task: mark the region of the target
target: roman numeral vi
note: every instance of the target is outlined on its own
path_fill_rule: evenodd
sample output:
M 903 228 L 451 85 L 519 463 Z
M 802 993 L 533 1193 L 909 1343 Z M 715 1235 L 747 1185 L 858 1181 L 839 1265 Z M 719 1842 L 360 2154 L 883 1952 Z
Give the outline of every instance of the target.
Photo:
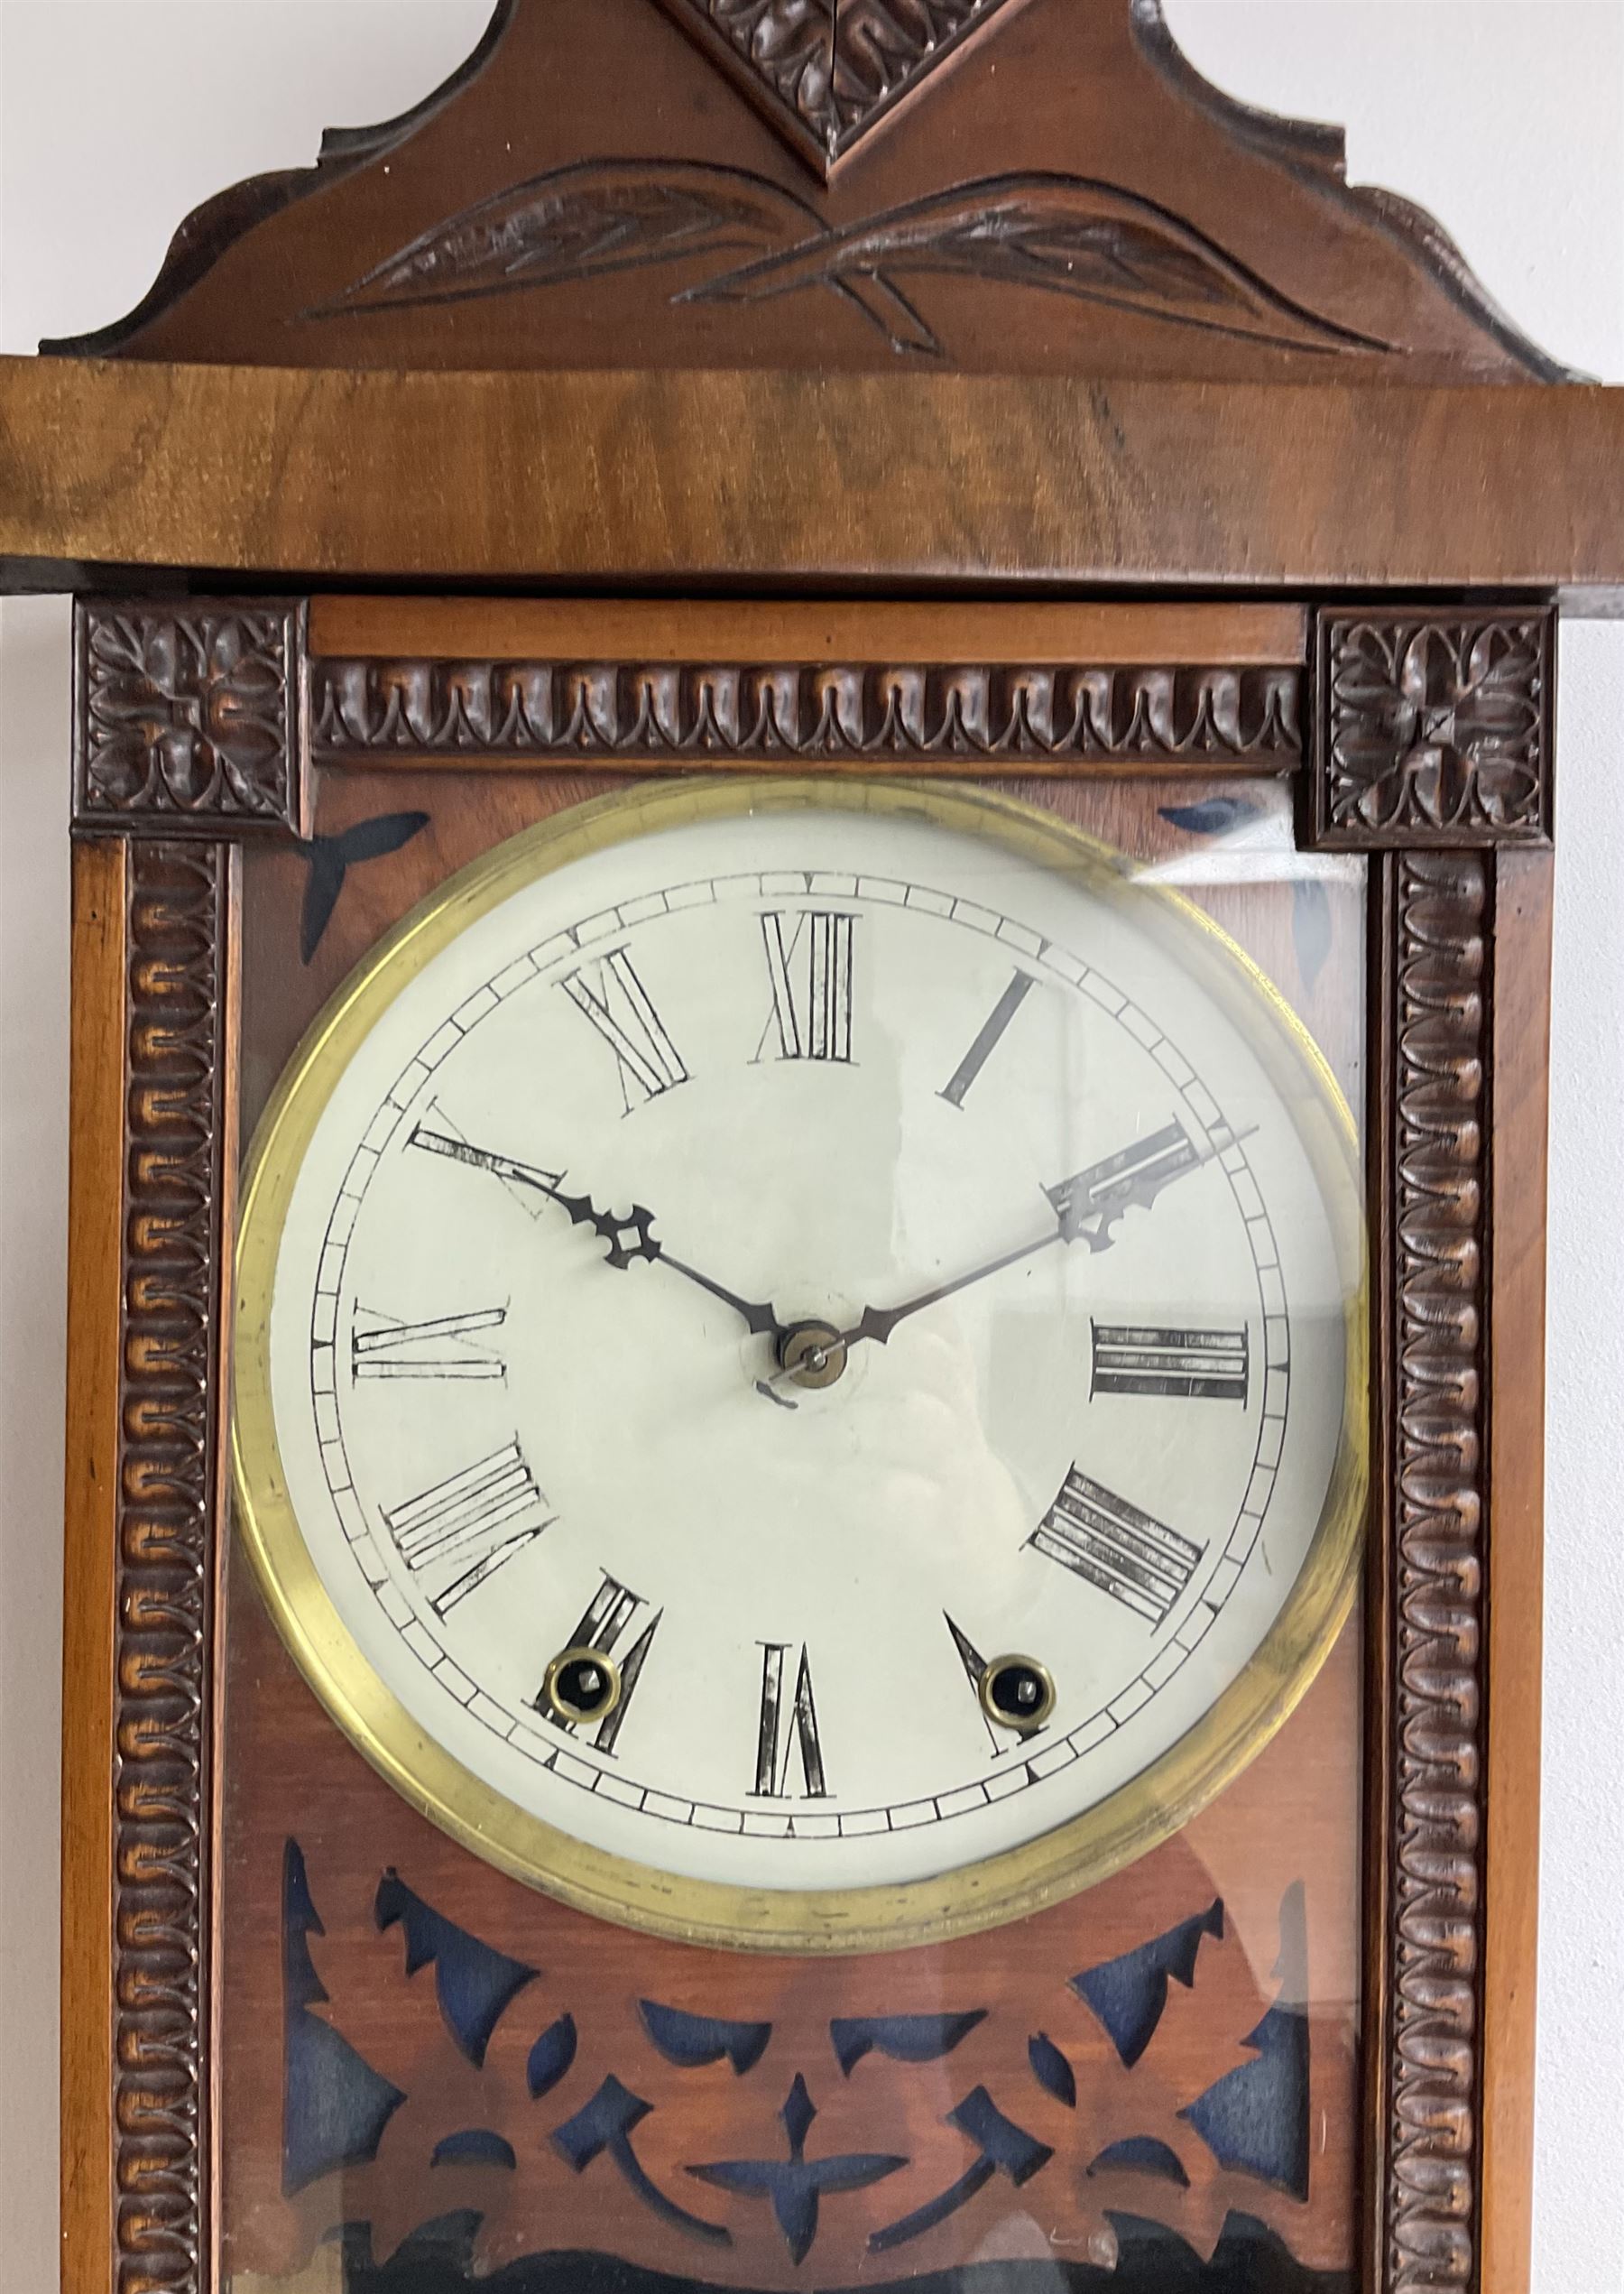
M 640 1611 L 649 1607 L 644 1598 L 603 1571 L 601 1585 L 579 1619 L 567 1646 L 592 1649 L 606 1656 L 613 1655 Z M 620 1697 L 613 1710 L 599 1722 L 591 1740 L 598 1751 L 612 1754 L 656 1633 L 663 1617 L 663 1610 L 654 1613 L 631 1644 L 621 1665 Z M 550 1711 L 546 1716 L 558 1727 L 574 1729 L 575 1725 Z
M 801 1798 L 826 1798 L 826 1789 L 807 1648 L 803 1644 L 796 1653 L 789 1644 L 762 1643 L 763 1659 L 754 1797 L 788 1797 L 791 1759 L 798 1749 L 802 1780 Z M 798 1653 L 792 1698 L 786 1698 L 789 1658 Z

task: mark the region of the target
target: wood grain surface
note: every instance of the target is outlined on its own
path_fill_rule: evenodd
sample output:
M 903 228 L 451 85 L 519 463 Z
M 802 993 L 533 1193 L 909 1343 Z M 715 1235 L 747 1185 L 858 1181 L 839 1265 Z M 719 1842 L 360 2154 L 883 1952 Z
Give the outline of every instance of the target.
M 818 587 L 1167 584 L 1180 589 L 1489 587 L 1562 592 L 1570 611 L 1601 611 L 1624 596 L 1624 391 L 1514 384 L 1459 388 L 701 372 L 428 374 L 0 359 L 0 560 L 9 586 L 60 587 L 74 569 L 207 569 L 211 578 L 516 586 L 809 583 Z
M 118 1500 L 127 853 L 121 843 L 80 847 L 74 856 L 68 1341 L 69 1364 L 65 1467 L 61 1943 L 62 1968 L 60 2200 L 64 2288 L 106 2286 L 113 2236 L 113 1808 L 110 1787 Z

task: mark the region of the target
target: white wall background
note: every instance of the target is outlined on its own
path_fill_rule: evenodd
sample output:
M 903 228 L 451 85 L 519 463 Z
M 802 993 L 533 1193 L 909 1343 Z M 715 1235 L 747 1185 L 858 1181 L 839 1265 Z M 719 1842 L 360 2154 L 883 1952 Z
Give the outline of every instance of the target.
M 1570 628 L 1563 658 L 1554 1101 L 1545 1825 L 1535 2284 L 1538 2294 L 1624 2294 L 1624 626 Z M 0 612 L 0 2199 L 6 2294 L 48 2294 L 55 2282 L 57 1674 L 66 1150 L 68 615 L 61 600 L 10 602 Z M 122 315 L 151 282 L 171 230 L 191 206 L 228 181 L 312 159 L 321 127 L 389 117 L 435 85 L 475 44 L 488 0 L 0 0 L 0 349 L 13 353 Z M 1165 0 L 1174 31 L 1198 68 L 1253 104 L 1347 125 L 1351 178 L 1398 189 L 1441 216 L 1491 290 L 1536 340 L 1577 367 L 1624 383 L 1624 0 Z

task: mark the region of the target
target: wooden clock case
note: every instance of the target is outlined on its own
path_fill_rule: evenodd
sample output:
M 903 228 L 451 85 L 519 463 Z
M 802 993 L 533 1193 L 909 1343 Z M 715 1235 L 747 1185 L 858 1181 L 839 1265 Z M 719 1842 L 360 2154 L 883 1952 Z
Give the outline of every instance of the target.
M 412 1818 L 328 1728 L 226 1559 L 227 1360 L 238 1139 L 309 1016 L 385 927 L 453 866 L 525 820 L 643 773 L 740 768 L 986 779 L 1095 819 L 1104 788 L 1130 822 L 1233 788 L 1290 787 L 1301 852 L 1358 856 L 1368 888 L 1360 943 L 1373 1375 L 1363 1670 L 1323 1690 L 1365 1716 L 1354 1783 L 1363 1793 L 1356 2265 L 1368 2294 L 1527 2283 L 1538 1735 L 1544 1182 L 1555 652 L 1558 612 L 1613 608 L 1624 593 L 1619 397 L 1564 377 L 1495 311 L 1435 225 L 1393 199 L 1345 187 L 1339 135 L 1247 113 L 1194 79 L 1148 0 L 905 0 L 835 7 L 723 0 L 504 0 L 469 65 L 407 119 L 329 138 L 316 170 L 238 187 L 188 219 L 147 301 L 105 335 L 0 365 L 0 546 L 11 587 L 72 587 L 78 605 L 64 1938 L 64 2287 L 196 2290 L 221 2284 L 225 2123 L 276 2089 L 291 1878 L 225 1912 L 233 1841 L 281 1836 L 309 1774 L 327 1775 L 370 1855 Z M 551 1945 L 605 1993 L 654 1986 L 715 2017 L 693 1955 L 557 1914 Z M 1048 1916 L 942 1950 L 1028 2018 L 1029 1936 Z M 808 2008 L 785 1966 L 782 2013 L 873 2015 L 835 1967 Z M 227 1740 L 226 1681 L 248 1652 L 269 1689 Z M 235 1997 L 255 1919 L 262 1972 L 247 2018 Z M 932 2003 L 903 1976 L 887 2013 Z M 662 2266 L 706 2275 L 678 2242 Z

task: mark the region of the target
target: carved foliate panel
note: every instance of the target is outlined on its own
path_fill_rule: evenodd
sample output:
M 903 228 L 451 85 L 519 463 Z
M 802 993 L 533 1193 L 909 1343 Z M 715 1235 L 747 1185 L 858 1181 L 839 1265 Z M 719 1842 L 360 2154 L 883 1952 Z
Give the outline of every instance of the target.
M 138 840 L 130 857 L 125 1014 L 126 1117 L 114 1734 L 114 2130 L 118 2294 L 193 2294 L 208 2281 L 209 2148 L 207 2031 L 210 1990 L 213 1661 L 220 1389 L 218 1349 L 227 1165 L 225 1061 L 230 856 L 221 846 Z
M 76 700 L 75 828 L 79 833 L 131 830 L 213 837 L 222 834 L 299 833 L 304 800 L 300 669 L 304 609 L 293 601 L 83 601 L 75 607 Z
M 1534 606 L 1442 615 L 1380 608 L 1368 613 L 1321 615 L 1317 630 L 1314 770 L 1310 788 L 1310 839 L 1319 850 L 1368 850 L 1544 843 L 1551 837 L 1555 615 Z
M 942 66 L 965 36 L 1011 4 L 1011 0 L 665 0 L 672 14 L 730 68 L 788 143 L 824 177 L 897 102 Z

